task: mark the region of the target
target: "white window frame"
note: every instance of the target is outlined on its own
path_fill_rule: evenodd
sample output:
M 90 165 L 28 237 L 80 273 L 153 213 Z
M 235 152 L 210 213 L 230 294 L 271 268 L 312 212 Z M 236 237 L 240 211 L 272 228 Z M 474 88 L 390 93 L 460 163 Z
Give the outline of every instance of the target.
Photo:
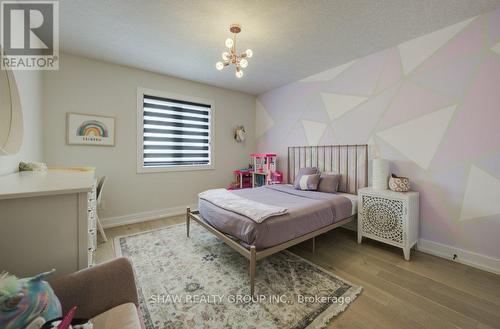
M 215 169 L 215 101 L 213 100 L 168 92 L 138 87 L 137 90 L 137 167 L 137 173 L 152 173 L 167 172 L 186 171 L 209 170 Z M 165 167 L 144 167 L 144 150 L 143 137 L 144 126 L 143 122 L 144 114 L 143 101 L 144 95 L 154 96 L 182 101 L 206 104 L 211 106 L 210 119 L 209 145 L 210 147 L 210 164 L 206 165 L 189 165 L 183 166 L 181 165 Z

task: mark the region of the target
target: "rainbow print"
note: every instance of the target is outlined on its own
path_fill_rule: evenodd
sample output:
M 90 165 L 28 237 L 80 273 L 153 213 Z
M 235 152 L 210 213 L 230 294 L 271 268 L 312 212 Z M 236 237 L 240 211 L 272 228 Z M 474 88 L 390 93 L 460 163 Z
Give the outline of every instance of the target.
M 87 145 L 114 146 L 115 142 L 115 119 L 112 117 L 71 113 L 67 113 L 67 143 L 77 145 Z
M 84 121 L 77 129 L 77 133 L 76 131 L 77 136 L 88 137 L 96 137 L 98 138 L 109 137 L 108 129 L 105 124 L 99 121 L 93 120 L 86 120 L 88 121 Z

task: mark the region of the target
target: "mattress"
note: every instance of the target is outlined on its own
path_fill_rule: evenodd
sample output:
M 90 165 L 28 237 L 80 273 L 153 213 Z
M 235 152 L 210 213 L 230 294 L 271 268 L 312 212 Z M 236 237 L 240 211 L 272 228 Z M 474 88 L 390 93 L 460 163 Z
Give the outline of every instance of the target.
M 208 224 L 240 241 L 245 246 L 253 245 L 259 250 L 268 248 L 296 238 L 351 216 L 357 207 L 357 199 L 355 195 L 343 193 L 328 193 L 312 191 L 302 191 L 294 189 L 292 185 L 273 185 L 250 189 L 245 189 L 233 191 L 240 196 L 261 203 L 288 208 L 288 213 L 270 218 L 261 223 L 257 223 L 249 218 L 221 208 L 205 200 L 199 199 L 199 211 L 201 216 Z
M 352 215 L 353 215 L 357 214 L 358 210 L 358 197 L 356 194 L 342 193 L 339 193 L 341 192 L 335 194 L 348 198 L 351 202 L 352 207 L 351 214 Z

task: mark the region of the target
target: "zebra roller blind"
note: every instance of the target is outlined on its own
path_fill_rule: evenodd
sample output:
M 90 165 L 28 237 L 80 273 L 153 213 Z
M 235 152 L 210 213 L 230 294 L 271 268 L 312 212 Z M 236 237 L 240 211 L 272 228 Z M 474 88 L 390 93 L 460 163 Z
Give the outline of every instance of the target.
M 144 94 L 143 99 L 143 167 L 164 167 L 210 165 L 211 161 L 211 105 L 197 103 L 152 96 Z

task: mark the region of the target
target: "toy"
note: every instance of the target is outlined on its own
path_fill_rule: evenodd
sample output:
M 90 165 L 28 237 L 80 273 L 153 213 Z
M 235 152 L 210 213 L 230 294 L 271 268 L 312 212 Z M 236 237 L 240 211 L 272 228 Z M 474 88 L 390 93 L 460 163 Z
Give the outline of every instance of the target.
M 252 182 L 253 187 L 256 187 L 265 185 L 278 184 L 282 183 L 282 179 L 283 177 L 282 173 L 276 170 L 277 166 L 277 157 L 276 153 L 257 153 L 251 154 L 254 164 L 254 169 L 252 175 L 253 177 Z
M 238 142 L 243 142 L 245 141 L 246 133 L 244 126 L 239 126 L 235 129 L 234 134 L 234 139 Z
M 21 279 L 6 273 L 0 275 L 0 328 L 8 329 L 27 328 L 38 328 L 45 322 L 61 316 L 61 306 L 51 287 L 44 279 L 54 271 L 42 273 L 34 277 Z
M 35 162 L 20 162 L 19 165 L 19 172 L 26 171 L 43 172 L 47 172 L 48 169 L 46 164 L 45 163 Z
M 248 188 L 252 187 L 252 170 L 250 165 L 249 168 L 245 168 L 232 171 L 235 176 L 235 180 L 228 188 L 229 190 L 238 189 Z
M 268 173 L 272 172 L 276 170 L 276 161 L 277 155 L 274 153 L 264 153 L 260 154 L 255 153 L 250 155 L 253 159 L 253 167 L 255 172 L 262 173 Z
M 46 322 L 40 329 L 93 329 L 93 324 L 90 320 L 81 318 L 74 318 L 76 311 L 77 307 L 75 306 L 62 318 L 58 318 L 51 321 Z
M 283 181 L 283 177 L 282 173 L 276 170 L 277 166 L 277 155 L 274 153 L 258 153 L 254 154 L 250 154 L 253 160 L 253 164 L 249 165 L 248 168 L 239 169 L 232 172 L 235 176 L 235 181 L 227 188 L 230 190 L 255 187 L 274 184 L 281 184 Z

